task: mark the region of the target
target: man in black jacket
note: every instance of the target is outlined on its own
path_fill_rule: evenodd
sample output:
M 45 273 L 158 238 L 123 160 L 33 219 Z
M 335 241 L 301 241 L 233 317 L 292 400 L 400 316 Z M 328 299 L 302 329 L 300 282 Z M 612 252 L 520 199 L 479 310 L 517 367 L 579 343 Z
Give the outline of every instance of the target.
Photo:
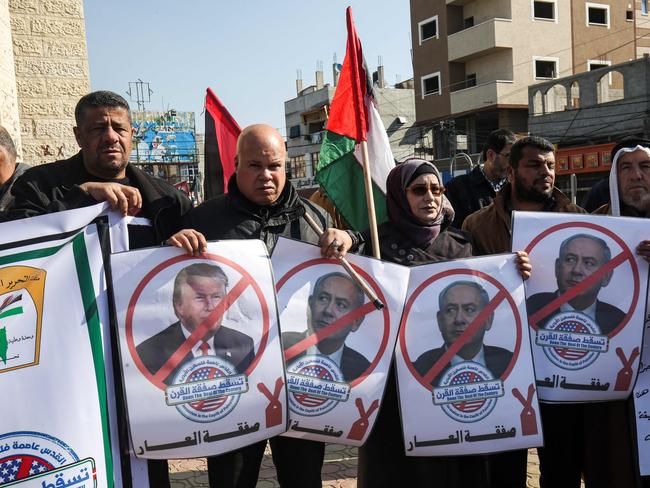
M 478 165 L 468 174 L 457 176 L 446 184 L 446 195 L 453 207 L 455 214 L 452 226 L 460 229 L 466 217 L 474 212 L 490 205 L 499 190 L 507 182 L 506 173 L 509 162 L 510 149 L 517 138 L 514 133 L 505 129 L 499 129 L 490 133 L 482 151 L 482 164 Z
M 18 177 L 27 170 L 30 166 L 24 163 L 16 163 L 17 153 L 14 143 L 8 132 L 4 127 L 0 126 L 0 220 L 6 210 L 11 205 L 13 198 L 10 192 L 11 188 Z
M 268 125 L 258 124 L 244 128 L 237 141 L 236 171 L 228 183 L 228 193 L 207 201 L 187 214 L 185 221 L 186 229 L 174 235 L 168 242 L 191 252 L 204 251 L 207 239 L 262 239 L 271 254 L 280 235 L 322 245 L 322 253 L 329 257 L 339 254 L 344 255 L 357 240 L 357 235 L 331 228 L 331 220 L 324 210 L 298 195 L 291 183 L 286 181 L 285 165 L 286 153 L 284 141 L 278 131 Z M 274 437 L 270 442 L 280 485 L 284 488 L 320 488 L 324 449 L 323 443 L 287 437 Z M 210 486 L 221 488 L 232 487 L 243 488 L 256 486 L 266 440 L 223 455 L 208 458 Z M 309 227 L 303 217 L 306 212 L 326 231 L 321 238 Z
M 87 94 L 79 100 L 75 109 L 76 126 L 73 131 L 81 151 L 71 158 L 34 167 L 25 172 L 14 184 L 12 191 L 15 200 L 8 211 L 8 218 L 12 220 L 88 206 L 104 200 L 124 215 L 128 213 L 148 219 L 151 225 L 128 225 L 130 248 L 145 247 L 161 243 L 180 228 L 183 214 L 191 208 L 191 203 L 185 195 L 164 181 L 154 177 L 128 164 L 131 151 L 133 133 L 129 105 L 123 97 L 108 91 L 98 91 Z M 150 487 L 169 487 L 169 477 L 166 461 L 150 461 L 148 465 Z M 125 440 L 128 435 L 124 426 L 120 425 L 121 435 Z
M 99 91 L 82 96 L 75 109 L 76 126 L 74 132 L 81 151 L 71 158 L 31 168 L 16 181 L 12 189 L 14 201 L 8 212 L 8 218 L 12 220 L 82 207 L 105 201 L 125 215 L 128 213 L 149 219 L 151 227 L 129 226 L 129 236 L 131 247 L 144 247 L 161 243 L 180 228 L 181 218 L 191 207 L 191 203 L 186 196 L 164 181 L 154 177 L 128 164 L 131 151 L 133 131 L 128 103 L 120 96 L 112 92 Z

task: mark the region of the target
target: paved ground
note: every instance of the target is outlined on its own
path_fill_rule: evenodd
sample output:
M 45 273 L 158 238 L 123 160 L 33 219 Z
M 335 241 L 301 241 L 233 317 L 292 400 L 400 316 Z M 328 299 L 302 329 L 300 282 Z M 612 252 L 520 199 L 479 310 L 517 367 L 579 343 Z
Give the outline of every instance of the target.
M 356 488 L 356 475 L 357 453 L 355 448 L 338 445 L 329 444 L 326 449 L 326 457 L 323 469 L 323 488 Z M 172 488 L 208 487 L 208 480 L 205 459 L 193 459 L 191 460 L 179 460 L 170 462 Z M 275 472 L 270 453 L 267 449 L 262 467 L 257 488 L 274 488 L 279 486 L 275 479 Z M 530 449 L 528 459 L 527 488 L 539 488 L 539 465 L 536 450 Z

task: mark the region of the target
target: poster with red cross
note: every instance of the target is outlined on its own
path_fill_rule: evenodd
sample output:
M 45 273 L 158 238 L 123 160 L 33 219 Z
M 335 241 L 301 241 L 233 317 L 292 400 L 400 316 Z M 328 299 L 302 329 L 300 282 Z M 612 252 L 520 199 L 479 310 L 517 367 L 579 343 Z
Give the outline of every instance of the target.
M 487 257 L 463 259 L 425 265 L 411 268 L 407 298 L 401 322 L 395 357 L 404 442 L 407 456 L 441 456 L 488 453 L 541 446 L 542 438 L 538 401 L 525 310 L 523 282 L 516 268 L 515 255 L 506 254 Z
M 360 278 L 375 294 L 385 306 L 380 309 L 365 295 L 361 286 L 345 270 L 337 260 L 321 258 L 319 247 L 281 237 L 272 255 L 286 368 L 289 417 L 289 429 L 285 435 L 293 437 L 358 446 L 364 442 L 372 429 L 383 394 L 394 348 L 408 280 L 408 268 L 370 258 L 348 254 L 347 259 Z
M 210 243 L 206 253 L 194 256 L 170 247 L 146 249 L 113 254 L 111 258 L 113 285 L 130 432 L 136 456 L 154 459 L 195 457 L 221 454 L 278 434 L 286 430 L 286 392 L 272 273 L 266 247 L 258 240 L 239 241 L 233 240 Z
M 624 399 L 629 396 L 637 375 L 641 350 L 649 265 L 634 252 L 638 243 L 648 236 L 646 219 L 593 215 L 527 212 L 513 212 L 513 248 L 528 251 L 533 267 L 532 277 L 526 282 L 526 298 L 530 333 L 540 399 L 551 402 L 581 402 Z

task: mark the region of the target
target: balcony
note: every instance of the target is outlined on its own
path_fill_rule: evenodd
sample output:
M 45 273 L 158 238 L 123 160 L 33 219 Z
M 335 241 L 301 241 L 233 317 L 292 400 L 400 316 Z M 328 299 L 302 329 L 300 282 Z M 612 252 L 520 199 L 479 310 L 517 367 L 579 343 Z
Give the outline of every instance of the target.
M 481 109 L 498 104 L 521 105 L 526 105 L 527 99 L 527 93 L 522 94 L 516 90 L 513 81 L 505 80 L 496 80 L 465 89 L 456 91 L 451 93 L 451 114 L 457 114 Z
M 463 62 L 481 56 L 487 55 L 502 49 L 512 49 L 513 45 L 512 40 L 512 23 L 511 19 L 504 19 L 496 18 L 481 23 L 448 36 L 448 58 L 450 62 Z

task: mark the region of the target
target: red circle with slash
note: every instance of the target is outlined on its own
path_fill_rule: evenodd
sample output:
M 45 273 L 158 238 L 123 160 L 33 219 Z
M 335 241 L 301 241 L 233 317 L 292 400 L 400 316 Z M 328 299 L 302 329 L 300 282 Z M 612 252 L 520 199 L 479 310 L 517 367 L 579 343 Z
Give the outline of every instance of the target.
M 500 378 L 504 380 L 508 377 L 515 365 L 520 351 L 522 338 L 522 321 L 517 307 L 510 293 L 506 290 L 504 286 L 491 276 L 481 271 L 465 269 L 452 269 L 441 272 L 430 277 L 417 287 L 409 298 L 405 306 L 400 326 L 399 341 L 401 350 L 406 364 L 409 370 L 416 380 L 428 390 L 432 388 L 431 384 L 426 382 L 424 376 L 421 376 L 415 368 L 413 362 L 408 354 L 406 342 L 406 326 L 411 308 L 418 297 L 426 288 L 436 281 L 450 276 L 465 275 L 476 276 L 488 282 L 497 288 L 499 292 L 503 294 L 513 312 L 516 328 L 516 335 L 515 348 L 510 362 Z
M 525 250 L 530 255 L 533 249 L 545 238 L 551 234 L 569 228 L 583 228 L 598 231 L 615 241 L 622 250 L 621 253 L 625 255 L 625 262 L 629 261 L 632 269 L 634 286 L 633 297 L 629 310 L 620 324 L 606 336 L 611 338 L 618 334 L 630 320 L 636 308 L 640 291 L 640 281 L 638 268 L 632 252 L 621 238 L 608 229 L 599 225 L 588 222 L 564 222 L 550 227 L 532 239 Z M 538 330 L 539 327 L 535 324 L 529 324 L 534 330 Z M 580 283 L 574 287 L 580 289 Z M 621 266 L 622 262 L 614 267 Z
M 128 304 L 125 327 L 128 349 L 135 364 L 144 377 L 163 391 L 166 387 L 163 381 L 167 375 L 160 379 L 156 378 L 157 374 L 152 374 L 146 367 L 137 352 L 133 336 L 133 318 L 137 302 L 145 288 L 155 276 L 171 266 L 184 261 L 206 260 L 226 265 L 239 273 L 242 277 L 235 287 L 242 282 L 243 288 L 241 293 L 250 286 L 256 295 L 260 303 L 262 314 L 262 335 L 257 353 L 244 374 L 249 375 L 253 372 L 260 360 L 267 345 L 270 325 L 269 309 L 262 290 L 253 278 L 243 267 L 231 260 L 221 256 L 209 253 L 205 253 L 199 256 L 193 256 L 185 254 L 168 259 L 157 265 L 147 273 L 137 286 Z M 178 362 L 172 365 L 171 372 L 186 355 L 182 355 Z M 225 300 L 232 289 L 226 295 Z M 230 305 L 234 304 L 237 298 Z M 225 315 L 226 309 L 222 313 Z
M 349 384 L 352 388 L 362 382 L 375 368 L 379 362 L 387 346 L 390 332 L 390 318 L 387 305 L 382 310 L 384 321 L 384 329 L 378 353 L 376 355 L 367 370 Z M 286 272 L 276 283 L 276 292 L 279 293 L 281 288 L 286 284 L 288 280 L 304 269 L 323 264 L 333 264 L 339 267 L 338 261 L 325 258 L 318 258 L 306 261 Z M 350 263 L 353 268 L 365 281 L 373 290 L 379 299 L 386 305 L 385 297 L 380 287 L 367 272 L 354 264 Z

